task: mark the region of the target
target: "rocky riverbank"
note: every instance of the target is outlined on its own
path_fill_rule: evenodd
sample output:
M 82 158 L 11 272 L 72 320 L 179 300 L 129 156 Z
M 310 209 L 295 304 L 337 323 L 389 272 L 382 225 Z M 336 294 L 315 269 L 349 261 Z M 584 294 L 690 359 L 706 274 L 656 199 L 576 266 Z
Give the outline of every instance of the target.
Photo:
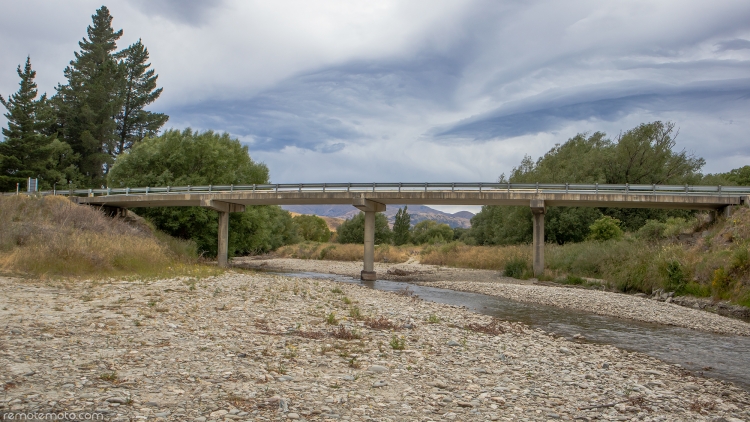
M 697 307 L 680 306 L 676 303 L 649 299 L 645 297 L 604 291 L 565 287 L 549 283 L 535 284 L 533 280 L 520 280 L 502 276 L 496 271 L 442 267 L 411 262 L 404 264 L 376 263 L 377 278 L 413 282 L 434 287 L 491 295 L 509 299 L 595 313 L 601 315 L 676 326 L 723 334 L 750 335 L 750 323 L 722 316 Z M 237 265 L 247 268 L 291 272 L 319 272 L 359 277 L 362 263 L 313 260 L 260 258 L 237 259 Z
M 0 320 L 3 326 L 0 335 L 0 412 L 67 411 L 104 413 L 109 420 L 231 421 L 282 420 L 418 421 L 443 420 L 559 420 L 736 421 L 750 419 L 750 394 L 725 382 L 693 376 L 677 366 L 608 346 L 574 342 L 517 324 L 492 320 L 459 308 L 427 302 L 412 297 L 323 280 L 230 272 L 222 276 L 203 280 L 113 281 L 106 283 L 60 283 L 0 278 Z

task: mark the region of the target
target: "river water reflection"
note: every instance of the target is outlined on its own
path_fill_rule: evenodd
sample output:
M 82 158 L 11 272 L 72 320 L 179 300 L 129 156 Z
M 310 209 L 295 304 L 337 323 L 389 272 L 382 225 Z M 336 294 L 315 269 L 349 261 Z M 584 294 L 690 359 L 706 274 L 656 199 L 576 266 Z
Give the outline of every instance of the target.
M 588 342 L 612 345 L 625 350 L 641 352 L 667 362 L 680 365 L 686 369 L 707 376 L 734 382 L 750 392 L 750 337 L 715 334 L 688 329 L 621 319 L 554 307 L 520 302 L 498 297 L 416 285 L 410 283 L 381 280 L 366 282 L 343 276 L 309 272 L 277 273 L 285 276 L 309 278 L 323 278 L 364 286 L 381 291 L 398 291 L 407 287 L 423 300 L 465 307 L 472 311 L 505 320 L 522 322 L 530 326 L 570 338 L 576 334 L 583 334 Z

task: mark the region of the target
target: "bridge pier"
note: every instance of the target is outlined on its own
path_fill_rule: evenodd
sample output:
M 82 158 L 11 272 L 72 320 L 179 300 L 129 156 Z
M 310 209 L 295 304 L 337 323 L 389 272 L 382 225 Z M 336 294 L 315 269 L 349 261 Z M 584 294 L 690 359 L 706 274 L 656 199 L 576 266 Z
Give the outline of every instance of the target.
M 386 207 L 384 204 L 375 202 L 362 197 L 354 198 L 353 205 L 364 212 L 365 219 L 364 236 L 364 246 L 363 269 L 361 272 L 361 280 L 370 281 L 376 280 L 376 273 L 374 269 L 374 257 L 375 213 L 385 211 Z
M 219 267 L 228 267 L 228 262 L 229 212 L 244 212 L 245 208 L 245 205 L 231 203 L 209 199 L 201 199 L 201 207 L 212 209 L 218 212 L 218 248 L 217 259 Z
M 530 204 L 533 215 L 533 242 L 532 246 L 533 250 L 533 271 L 535 278 L 543 274 L 545 266 L 544 261 L 544 248 L 545 244 L 544 237 L 544 225 L 546 208 L 545 207 L 544 200 L 530 200 Z

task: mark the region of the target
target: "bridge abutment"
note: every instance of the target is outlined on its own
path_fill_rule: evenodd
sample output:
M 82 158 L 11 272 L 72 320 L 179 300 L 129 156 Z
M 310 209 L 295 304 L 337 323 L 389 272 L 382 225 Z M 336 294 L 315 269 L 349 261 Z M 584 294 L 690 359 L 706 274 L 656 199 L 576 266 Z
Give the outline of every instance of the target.
M 532 246 L 533 250 L 533 274 L 537 277 L 543 274 L 545 266 L 544 261 L 544 230 L 545 214 L 546 210 L 544 200 L 531 200 L 530 204 L 533 216 L 533 242 Z

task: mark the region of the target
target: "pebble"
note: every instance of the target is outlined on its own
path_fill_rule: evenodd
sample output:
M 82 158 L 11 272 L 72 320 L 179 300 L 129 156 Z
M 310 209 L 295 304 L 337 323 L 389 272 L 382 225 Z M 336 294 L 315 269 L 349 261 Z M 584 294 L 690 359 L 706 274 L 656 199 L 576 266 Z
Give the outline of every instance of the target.
M 101 283 L 19 280 L 0 276 L 0 321 L 22 334 L 0 331 L 0 385 L 6 386 L 0 398 L 0 411 L 52 407 L 56 410 L 106 410 L 110 420 L 224 421 L 273 420 L 478 420 L 572 420 L 579 416 L 588 420 L 750 420 L 750 394 L 729 383 L 701 377 L 639 353 L 626 353 L 612 346 L 572 341 L 505 321 L 506 333 L 493 335 L 466 329 L 470 324 L 487 325 L 492 319 L 464 309 L 321 279 L 300 279 L 261 273 L 231 273 L 197 280 L 192 291 L 186 278 L 134 282 L 115 279 Z M 401 325 L 413 320 L 413 329 L 376 330 L 349 315 L 353 305 L 367 318 L 384 318 Z M 360 338 L 338 339 L 329 334 L 335 328 L 325 323 L 330 313 Z M 623 395 L 644 401 L 588 410 L 578 409 L 623 401 Z M 404 339 L 404 350 L 395 350 L 390 346 L 394 335 Z M 439 316 L 439 323 L 428 323 L 429 316 Z M 22 375 L 34 371 L 33 379 Z

